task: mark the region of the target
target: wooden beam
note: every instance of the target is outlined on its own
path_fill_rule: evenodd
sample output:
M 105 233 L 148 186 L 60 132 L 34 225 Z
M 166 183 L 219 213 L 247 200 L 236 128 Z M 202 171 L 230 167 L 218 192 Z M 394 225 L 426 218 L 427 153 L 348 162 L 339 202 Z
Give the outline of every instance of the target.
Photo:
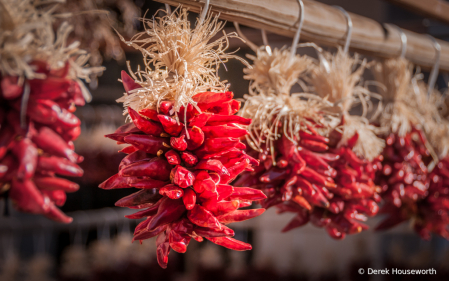
M 407 8 L 416 13 L 433 19 L 438 20 L 444 23 L 449 24 L 449 3 L 445 1 L 441 0 L 388 0 L 388 1 L 403 7 Z
M 220 18 L 230 21 L 235 21 L 241 24 L 290 37 L 293 37 L 296 29 L 295 25 L 299 14 L 299 6 L 297 0 L 210 0 L 211 11 L 220 13 Z M 341 46 L 344 42 L 346 36 L 347 26 L 346 19 L 342 12 L 335 8 L 315 1 L 304 1 L 304 23 L 301 35 L 301 41 L 309 41 L 329 46 Z M 400 32 L 393 26 L 387 24 L 383 26 L 376 21 L 354 14 L 350 13 L 353 24 L 352 40 L 350 45 L 351 50 L 370 55 L 382 57 L 395 57 L 399 55 L 401 50 Z M 406 58 L 418 65 L 425 68 L 432 68 L 435 58 L 436 52 L 432 41 L 427 36 L 404 30 L 408 40 Z M 194 12 L 199 12 L 204 5 L 205 0 L 154 0 L 174 6 L 179 6 L 180 4 Z M 440 70 L 449 72 L 449 43 L 437 39 L 441 46 Z

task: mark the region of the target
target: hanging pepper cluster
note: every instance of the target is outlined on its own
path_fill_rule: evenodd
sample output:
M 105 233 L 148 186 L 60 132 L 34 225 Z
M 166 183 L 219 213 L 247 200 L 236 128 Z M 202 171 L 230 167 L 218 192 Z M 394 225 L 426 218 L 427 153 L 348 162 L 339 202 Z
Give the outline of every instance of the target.
M 84 172 L 77 164 L 84 159 L 74 152 L 73 140 L 80 134 L 80 121 L 73 113 L 76 107 L 84 105 L 84 97 L 90 95 L 79 78 L 89 79 L 89 75 L 101 72 L 102 68 L 82 68 L 89 57 L 74 45 L 65 48 L 65 39 L 70 31 L 70 26 L 62 24 L 55 35 L 52 30 L 52 17 L 45 7 L 35 7 L 31 1 L 24 1 L 18 6 L 12 1 L 3 0 L 1 3 L 4 16 L 11 16 L 10 26 L 1 25 L 0 47 L 0 117 L 0 192 L 10 197 L 20 211 L 43 215 L 58 222 L 69 223 L 72 219 L 56 208 L 65 204 L 66 192 L 74 192 L 79 188 L 77 184 L 58 176 L 80 177 Z M 48 36 L 56 37 L 55 42 L 48 40 Z
M 425 100 L 418 102 L 422 93 L 417 93 L 415 89 L 424 90 L 418 86 L 418 77 L 412 77 L 412 71 L 410 63 L 403 58 L 385 60 L 377 64 L 374 70 L 377 80 L 385 86 L 385 90 L 381 92 L 385 104 L 384 109 L 378 120 L 380 135 L 384 135 L 386 146 L 383 152 L 384 157 L 382 170 L 378 171 L 376 175 L 376 183 L 381 186 L 384 204 L 380 212 L 388 216 L 375 228 L 379 230 L 388 229 L 417 215 L 419 203 L 429 195 L 430 180 L 428 166 L 432 159 L 428 141 L 426 135 L 421 126 L 424 117 L 420 112 L 420 107 L 425 107 Z
M 158 264 L 166 269 L 170 250 L 185 253 L 192 238 L 200 242 L 205 238 L 213 243 L 235 250 L 251 250 L 251 245 L 233 238 L 235 232 L 225 225 L 245 220 L 261 215 L 265 209 L 238 209 L 251 206 L 252 201 L 267 198 L 260 190 L 243 187 L 234 187 L 230 184 L 243 170 L 251 171 L 259 162 L 244 152 L 246 146 L 239 139 L 247 134 L 247 130 L 241 127 L 250 124 L 252 120 L 234 115 L 240 108 L 240 102 L 233 99 L 233 93 L 228 91 L 215 75 L 215 69 L 210 69 L 214 62 L 231 57 L 225 54 L 224 38 L 212 43 L 207 43 L 222 27 L 215 18 L 209 17 L 203 22 L 199 21 L 195 29 L 191 30 L 185 10 L 181 10 L 146 23 L 149 29 L 146 34 L 151 34 L 147 42 L 154 43 L 143 52 L 153 52 L 146 59 L 146 71 L 138 72 L 132 77 L 122 71 L 122 81 L 127 94 L 119 100 L 124 102 L 132 122 L 121 127 L 114 133 L 106 136 L 121 143 L 130 144 L 121 151 L 128 154 L 121 162 L 118 173 L 101 184 L 99 188 L 110 189 L 135 187 L 141 190 L 117 201 L 116 206 L 142 210 L 127 217 L 131 219 L 145 219 L 135 228 L 133 240 L 143 240 L 156 236 Z M 140 40 L 142 34 L 138 34 L 130 43 L 138 49 L 143 48 L 133 42 Z M 217 91 L 200 91 L 210 88 Z M 166 73 L 165 66 L 172 72 Z M 197 83 L 193 89 L 192 80 Z M 196 49 L 192 49 L 189 44 L 194 45 Z M 146 77 L 145 81 L 137 77 Z
M 247 172 L 237 180 L 236 185 L 253 186 L 261 189 L 269 197 L 261 203 L 266 208 L 277 206 L 279 212 L 293 212 L 297 214 L 282 231 L 287 231 L 310 222 L 318 227 L 324 227 L 331 237 L 341 240 L 347 234 L 357 233 L 368 227 L 360 222 L 377 213 L 379 199 L 378 188 L 373 182 L 375 171 L 380 168 L 379 154 L 383 143 L 373 134 L 373 127 L 368 125 L 367 121 L 348 115 L 346 109 L 341 113 L 335 110 L 336 101 L 345 100 L 346 108 L 351 107 L 356 94 L 368 95 L 364 88 L 355 87 L 363 70 L 365 61 L 356 72 L 352 73 L 352 67 L 358 59 L 349 59 L 341 50 L 333 57 L 320 51 L 321 64 L 316 66 L 308 57 L 295 56 L 292 60 L 286 50 L 267 51 L 262 49 L 256 50 L 258 57 L 250 56 L 254 62 L 252 69 L 247 69 L 245 78 L 251 80 L 250 93 L 241 112 L 242 116 L 254 118 L 247 141 L 253 149 L 249 154 L 260 159 L 261 165 L 252 172 Z M 301 75 L 307 75 L 306 79 L 323 98 L 309 94 L 289 94 L 291 88 Z M 373 147 L 368 150 L 361 142 L 367 142 Z M 358 156 L 356 152 L 367 158 Z M 344 117 L 339 120 L 339 114 Z

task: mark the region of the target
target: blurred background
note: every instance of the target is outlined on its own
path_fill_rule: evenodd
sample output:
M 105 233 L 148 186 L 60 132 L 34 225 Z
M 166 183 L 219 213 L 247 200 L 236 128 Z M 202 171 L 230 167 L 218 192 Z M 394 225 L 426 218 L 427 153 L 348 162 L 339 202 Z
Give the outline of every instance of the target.
M 379 233 L 369 230 L 356 235 L 351 235 L 342 241 L 334 241 L 322 230 L 309 225 L 284 234 L 279 233 L 292 217 L 287 214 L 277 215 L 274 209 L 268 210 L 264 215 L 251 220 L 233 225 L 237 239 L 251 243 L 254 250 L 246 252 L 235 252 L 215 245 L 207 241 L 202 243 L 192 242 L 186 254 L 170 253 L 168 269 L 164 270 L 157 265 L 154 240 L 131 243 L 132 231 L 140 221 L 133 221 L 123 218 L 132 211 L 114 207 L 114 203 L 134 190 L 102 190 L 97 187 L 100 183 L 117 172 L 118 166 L 125 154 L 116 153 L 120 148 L 114 141 L 104 138 L 105 134 L 110 133 L 125 122 L 122 106 L 115 101 L 124 94 L 122 86 L 118 80 L 121 70 L 127 70 L 126 60 L 134 70 L 142 61 L 140 53 L 122 44 L 123 55 L 118 45 L 103 61 L 106 70 L 96 83 L 91 84 L 93 99 L 91 103 L 77 110 L 76 114 L 82 121 L 82 134 L 75 144 L 77 152 L 86 158 L 81 165 L 85 172 L 83 178 L 75 179 L 81 186 L 80 191 L 68 195 L 67 203 L 62 209 L 75 219 L 71 225 L 59 225 L 40 217 L 19 214 L 4 201 L 0 201 L 0 209 L 4 215 L 0 219 L 0 280 L 40 280 L 89 281 L 100 280 L 318 280 L 449 280 L 449 241 L 434 236 L 430 241 L 423 241 L 405 224 L 390 231 Z M 418 33 L 426 33 L 443 40 L 449 39 L 449 30 L 448 26 L 382 0 L 321 0 L 325 4 L 338 5 L 351 12 L 382 22 L 387 22 Z M 243 79 L 243 64 L 234 60 L 226 63 L 227 71 L 220 67 L 220 78 L 231 81 L 230 88 L 239 99 L 247 92 L 249 82 Z M 407 269 L 437 269 L 437 275 L 370 275 L 366 273 L 368 268 L 380 269 L 385 267 Z M 163 4 L 151 1 L 135 0 L 135 13 L 151 15 L 164 8 Z M 268 39 L 272 48 L 291 44 L 291 39 L 274 34 L 268 34 Z M 260 30 L 242 27 L 242 32 L 257 45 L 263 45 Z M 243 42 L 233 39 L 229 50 L 238 50 L 237 54 L 243 57 L 251 51 Z M 120 1 L 111 1 L 110 12 L 120 20 L 124 20 L 126 9 L 118 9 Z M 441 74 L 438 80 L 438 89 L 447 88 L 448 78 Z M 143 29 L 137 17 L 129 33 Z M 235 31 L 232 23 L 228 22 L 225 29 L 227 33 Z M 370 220 L 369 225 L 373 227 L 378 223 L 379 218 Z M 314 50 L 303 49 L 299 51 L 314 55 Z M 359 274 L 359 268 L 365 269 L 365 274 Z M 189 16 L 194 20 L 196 13 Z

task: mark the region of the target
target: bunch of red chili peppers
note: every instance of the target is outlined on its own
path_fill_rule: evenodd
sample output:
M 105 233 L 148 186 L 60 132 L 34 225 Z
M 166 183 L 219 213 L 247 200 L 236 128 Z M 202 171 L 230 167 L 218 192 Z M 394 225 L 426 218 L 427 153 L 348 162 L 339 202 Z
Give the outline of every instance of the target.
M 333 132 L 331 140 L 321 135 L 316 131 L 317 124 L 306 122 L 307 131 L 303 130 L 299 132 L 299 140 L 296 145 L 284 136 L 275 142 L 275 164 L 266 146 L 261 153 L 254 151 L 248 153 L 255 157 L 258 156 L 262 163 L 254 172 L 247 172 L 237 180 L 236 185 L 251 186 L 259 188 L 269 197 L 261 203 L 266 208 L 277 206 L 279 212 L 293 212 L 297 214 L 283 230 L 285 232 L 310 222 L 318 227 L 324 227 L 331 237 L 342 240 L 346 234 L 357 233 L 368 227 L 357 221 L 366 220 L 366 216 L 374 216 L 378 210 L 378 206 L 376 202 L 380 199 L 376 192 L 376 187 L 373 182 L 375 170 L 379 168 L 381 164 L 377 160 L 371 163 L 358 158 L 354 153 L 351 146 L 357 141 L 358 135 L 356 134 L 346 147 L 335 147 L 341 137 L 341 133 Z
M 384 151 L 384 156 L 383 169 L 378 173 L 376 180 L 382 188 L 383 192 L 382 196 L 385 201 L 385 204 L 380 212 L 388 215 L 386 219 L 377 227 L 378 230 L 387 229 L 395 226 L 411 218 L 415 218 L 414 223 L 414 228 L 424 239 L 430 239 L 430 232 L 433 231 L 444 237 L 449 237 L 447 228 L 448 222 L 448 205 L 447 193 L 449 192 L 447 184 L 447 163 L 446 158 L 442 160 L 433 171 L 429 174 L 427 167 L 431 160 L 429 151 L 426 147 L 427 140 L 422 131 L 415 128 L 403 137 L 391 133 L 386 139 L 386 147 Z
M 166 268 L 170 249 L 184 254 L 191 238 L 201 242 L 205 238 L 216 244 L 235 250 L 250 250 L 252 245 L 231 238 L 235 232 L 225 225 L 252 218 L 264 213 L 264 209 L 253 209 L 237 210 L 251 205 L 252 201 L 267 198 L 260 190 L 243 187 L 234 187 L 228 184 L 245 170 L 252 171 L 252 165 L 257 166 L 259 162 L 244 152 L 245 145 L 238 139 L 248 133 L 241 125 L 250 125 L 251 120 L 234 115 L 240 108 L 240 102 L 234 100 L 231 92 L 218 93 L 205 92 L 197 94 L 193 98 L 201 112 L 189 104 L 187 108 L 181 107 L 179 120 L 175 120 L 172 101 L 163 101 L 157 110 L 145 108 L 137 112 L 129 107 L 128 112 L 133 122 L 120 127 L 115 133 L 106 136 L 121 143 L 130 144 L 121 151 L 129 154 L 121 162 L 118 173 L 99 186 L 104 189 L 128 188 L 135 187 L 141 190 L 117 201 L 116 205 L 136 209 L 144 209 L 128 217 L 132 219 L 146 218 L 135 229 L 134 240 L 142 240 L 157 236 L 157 258 L 161 267 Z M 140 87 L 126 73 L 122 71 L 122 81 L 127 92 Z
M 66 192 L 75 192 L 79 185 L 57 176 L 80 176 L 84 173 L 76 163 L 82 162 L 83 158 L 74 152 L 73 140 L 77 138 L 80 133 L 80 120 L 73 114 L 76 105 L 84 105 L 84 100 L 80 86 L 77 81 L 67 77 L 71 63 L 66 62 L 65 66 L 59 69 L 52 69 L 43 61 L 34 61 L 30 65 L 35 68 L 35 73 L 45 74 L 45 79 L 23 80 L 13 76 L 0 76 L 0 182 L 1 192 L 8 194 L 19 210 L 36 214 L 42 214 L 49 218 L 59 222 L 67 223 L 73 220 L 60 211 L 56 206 L 62 206 L 66 199 Z

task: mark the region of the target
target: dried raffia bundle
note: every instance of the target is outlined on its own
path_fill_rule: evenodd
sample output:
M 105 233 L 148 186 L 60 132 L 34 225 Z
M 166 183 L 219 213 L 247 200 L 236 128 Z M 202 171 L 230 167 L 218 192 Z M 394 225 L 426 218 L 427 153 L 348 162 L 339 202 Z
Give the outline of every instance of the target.
M 89 61 L 90 65 L 101 65 L 103 58 L 107 59 L 124 60 L 124 52 L 113 28 L 117 30 L 121 33 L 129 37 L 133 36 L 136 32 L 136 20 L 140 15 L 140 10 L 132 0 L 98 0 L 94 1 L 88 0 L 70 0 L 58 6 L 56 11 L 60 14 L 60 18 L 69 22 L 73 27 L 73 31 L 69 37 L 69 41 L 80 41 L 80 47 L 88 51 L 91 55 Z M 67 13 L 70 17 L 64 17 Z
M 427 98 L 427 91 L 423 82 L 419 81 L 421 75 L 413 75 L 411 63 L 402 58 L 387 59 L 377 64 L 374 69 L 377 80 L 385 86 L 385 90 L 381 92 L 384 99 L 385 106 L 378 122 L 380 127 L 379 131 L 386 141 L 386 146 L 383 153 L 384 159 L 382 163 L 383 169 L 377 173 L 376 182 L 382 189 L 382 198 L 386 201 L 380 212 L 389 215 L 376 229 L 380 230 L 390 228 L 415 216 L 418 202 L 422 200 L 428 196 L 429 183 L 428 166 L 432 160 L 431 151 L 423 126 L 426 122 L 426 116 L 432 112 L 438 112 L 438 109 L 433 107 Z
M 114 133 L 106 136 L 121 143 L 130 144 L 121 151 L 128 154 L 120 164 L 118 173 L 101 184 L 99 188 L 110 189 L 135 187 L 141 190 L 117 201 L 116 206 L 143 209 L 127 218 L 145 220 L 135 228 L 133 240 L 142 240 L 157 236 L 157 258 L 161 267 L 166 268 L 170 249 L 184 254 L 192 238 L 200 242 L 205 238 L 216 244 L 235 250 L 250 250 L 252 245 L 233 239 L 234 231 L 225 225 L 252 218 L 264 213 L 264 209 L 237 209 L 250 206 L 252 201 L 267 198 L 261 191 L 245 187 L 234 187 L 228 184 L 244 170 L 250 170 L 259 163 L 244 152 L 245 146 L 238 138 L 248 133 L 242 126 L 249 125 L 252 120 L 233 115 L 240 109 L 240 103 L 233 99 L 233 93 L 227 91 L 227 86 L 217 77 L 218 63 L 234 56 L 225 53 L 228 38 L 235 35 L 226 35 L 214 42 L 208 42 L 224 25 L 210 14 L 203 22 L 200 18 L 194 29 L 190 27 L 186 10 L 179 8 L 171 14 L 145 21 L 146 31 L 135 36 L 128 44 L 140 50 L 144 56 L 145 70 L 140 70 L 130 76 L 123 71 L 121 80 L 127 93 L 119 101 L 123 102 L 132 122 L 122 126 Z
M 449 143 L 449 121 L 444 119 L 443 115 L 444 111 L 444 98 L 438 90 L 434 89 L 428 93 L 427 85 L 421 81 L 414 80 L 414 98 L 412 108 L 419 112 L 420 126 L 426 137 L 423 141 L 432 157 L 429 157 L 427 153 L 423 155 L 419 155 L 428 168 L 428 173 L 427 178 L 421 177 L 425 188 L 423 194 L 417 192 L 409 194 L 408 200 L 402 200 L 401 208 L 390 207 L 390 218 L 400 218 L 403 220 L 411 219 L 412 225 L 415 231 L 424 239 L 429 240 L 433 232 L 449 240 L 449 163 L 448 159 Z M 414 182 L 412 186 L 420 186 Z M 412 195 L 413 200 L 409 199 Z M 414 176 L 416 182 L 417 176 Z M 404 188 L 411 188 L 407 186 Z
M 245 69 L 246 79 L 251 79 L 250 95 L 245 96 L 246 101 L 240 116 L 253 118 L 253 122 L 248 128 L 250 133 L 246 140 L 253 150 L 247 153 L 258 159 L 263 163 L 252 172 L 247 172 L 237 180 L 236 185 L 253 186 L 262 190 L 269 197 L 261 202 L 263 207 L 277 206 L 280 212 L 293 212 L 298 214 L 283 230 L 284 232 L 303 225 L 309 222 L 319 227 L 325 227 L 332 237 L 341 239 L 348 233 L 359 232 L 362 226 L 354 220 L 354 214 L 361 212 L 353 202 L 347 202 L 346 209 L 340 199 L 339 188 L 335 182 L 337 174 L 332 166 L 341 156 L 329 152 L 329 138 L 326 137 L 335 123 L 339 120 L 338 116 L 324 109 L 332 107 L 332 103 L 316 95 L 304 93 L 290 94 L 291 87 L 311 68 L 313 61 L 309 57 L 297 55 L 292 58 L 288 49 L 275 50 L 271 53 L 267 50 L 259 49 L 256 56 L 250 56 L 254 63 L 251 69 Z M 370 202 L 365 202 L 364 208 L 370 208 Z
M 375 133 L 375 127 L 369 124 L 366 114 L 371 111 L 373 107 L 371 97 L 378 97 L 361 85 L 361 77 L 367 65 L 366 59 L 361 60 L 357 54 L 352 57 L 339 48 L 335 54 L 324 52 L 319 54 L 320 62 L 311 69 L 310 74 L 306 79 L 318 95 L 329 100 L 333 104 L 331 110 L 339 113 L 341 117 L 339 124 L 330 132 L 328 144 L 329 150 L 335 157 L 331 165 L 334 170 L 333 174 L 326 175 L 335 179 L 335 188 L 330 191 L 335 195 L 331 198 L 329 210 L 320 210 L 315 220 L 323 225 L 327 225 L 326 229 L 331 236 L 337 239 L 342 239 L 347 234 L 357 233 L 368 228 L 367 226 L 359 222 L 367 220 L 367 216 L 373 216 L 378 212 L 379 192 L 379 187 L 373 183 L 375 172 L 381 168 L 381 153 L 384 146 L 384 141 L 378 138 Z M 358 104 L 362 105 L 362 115 L 360 116 L 350 114 L 350 110 Z M 333 226 L 340 224 L 340 227 Z
M 1 22 L 0 31 L 0 192 L 11 198 L 19 210 L 36 214 L 41 214 L 56 221 L 67 223 L 73 220 L 59 210 L 56 206 L 62 206 L 66 198 L 66 192 L 73 192 L 78 189 L 78 185 L 55 175 L 70 176 L 81 176 L 84 171 L 77 165 L 83 158 L 74 152 L 73 140 L 80 134 L 80 120 L 72 114 L 76 106 L 84 105 L 86 99 L 90 99 L 90 94 L 80 79 L 88 80 L 104 69 L 84 67 L 89 55 L 85 51 L 78 49 L 76 42 L 67 47 L 66 40 L 72 28 L 66 23 L 61 24 L 55 33 L 52 27 L 54 5 L 48 2 L 31 1 L 25 0 L 20 1 L 0 0 L 1 19 L 8 19 Z

